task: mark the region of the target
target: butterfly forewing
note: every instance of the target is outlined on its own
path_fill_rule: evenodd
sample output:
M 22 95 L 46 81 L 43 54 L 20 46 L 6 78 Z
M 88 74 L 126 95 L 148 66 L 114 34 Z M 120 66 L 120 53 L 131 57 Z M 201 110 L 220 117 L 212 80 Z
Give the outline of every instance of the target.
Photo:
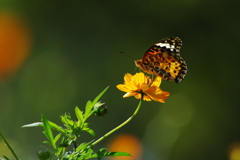
M 142 59 L 143 60 L 135 60 L 135 64 L 139 67 L 144 71 L 150 74 L 153 74 L 161 77 L 162 79 L 174 81 L 178 83 L 183 79 L 186 74 L 187 70 L 187 66 L 185 62 L 180 56 L 180 49 L 182 45 L 182 41 L 177 37 L 171 37 L 173 38 L 169 38 L 163 39 L 156 43 L 147 50 Z
M 166 38 L 159 41 L 150 47 L 145 53 L 142 59 L 144 61 L 145 58 L 149 56 L 154 55 L 167 51 L 174 52 L 176 54 L 180 54 L 180 49 L 182 45 L 182 41 L 177 37 L 173 37 L 169 38 Z

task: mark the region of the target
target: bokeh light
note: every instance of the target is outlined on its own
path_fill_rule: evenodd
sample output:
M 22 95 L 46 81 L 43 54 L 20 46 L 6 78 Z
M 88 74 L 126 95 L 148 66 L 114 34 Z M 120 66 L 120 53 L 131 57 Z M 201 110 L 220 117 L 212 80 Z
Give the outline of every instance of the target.
M 130 153 L 131 154 L 131 158 L 130 156 L 109 157 L 109 160 L 140 160 L 140 159 L 142 152 L 142 147 L 140 141 L 136 136 L 129 134 L 122 134 L 120 135 L 119 135 L 110 142 L 108 146 L 108 151 L 114 152 L 118 151 Z
M 28 56 L 31 46 L 32 42 L 31 41 L 31 35 L 28 27 L 26 23 L 19 17 L 17 15 L 11 14 L 7 12 L 0 12 L 0 76 L 2 80 L 11 77 L 23 64 Z
M 234 142 L 230 144 L 229 149 L 229 160 L 240 160 L 240 142 Z

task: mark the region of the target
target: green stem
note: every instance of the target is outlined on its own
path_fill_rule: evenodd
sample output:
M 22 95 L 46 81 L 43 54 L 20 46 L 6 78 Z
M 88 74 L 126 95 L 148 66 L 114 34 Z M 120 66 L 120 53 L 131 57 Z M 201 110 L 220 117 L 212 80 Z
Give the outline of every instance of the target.
M 13 150 L 10 145 L 4 137 L 0 131 L 0 136 L 3 140 L 9 149 L 12 153 L 16 160 L 20 160 L 19 159 Z
M 64 155 L 66 151 L 66 147 L 63 147 L 62 154 L 63 155 Z M 62 157 L 59 159 L 63 160 L 64 156 L 60 156 Z
M 141 106 L 142 100 L 141 98 L 137 108 L 136 109 L 132 116 L 128 118 L 128 119 L 118 126 L 110 131 L 100 138 L 91 144 L 88 148 L 94 146 L 95 145 L 104 139 L 108 136 L 122 127 L 132 120 L 133 118 L 138 112 Z
M 77 139 L 76 137 L 72 143 L 73 145 L 73 149 L 75 152 L 77 147 L 77 143 L 76 139 Z

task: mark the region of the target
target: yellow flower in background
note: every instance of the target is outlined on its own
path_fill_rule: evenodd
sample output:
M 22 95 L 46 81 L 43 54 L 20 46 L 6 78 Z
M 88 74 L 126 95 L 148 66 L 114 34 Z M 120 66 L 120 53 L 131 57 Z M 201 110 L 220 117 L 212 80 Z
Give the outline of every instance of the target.
M 124 98 L 132 96 L 135 96 L 136 99 L 140 99 L 141 98 L 146 101 L 150 101 L 152 100 L 164 103 L 165 102 L 164 99 L 167 99 L 170 94 L 169 92 L 162 91 L 159 87 L 161 83 L 161 78 L 157 76 L 153 82 L 152 81 L 149 77 L 150 76 L 145 76 L 141 71 L 140 73 L 136 73 L 135 75 L 128 74 L 130 73 L 125 74 L 124 79 L 124 84 L 120 84 L 116 86 L 119 90 L 126 92 L 128 92 L 122 97 Z

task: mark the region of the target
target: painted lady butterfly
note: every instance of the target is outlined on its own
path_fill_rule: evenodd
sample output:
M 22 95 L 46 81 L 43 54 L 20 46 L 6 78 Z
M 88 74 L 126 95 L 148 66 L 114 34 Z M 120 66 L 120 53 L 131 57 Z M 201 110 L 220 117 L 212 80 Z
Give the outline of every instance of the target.
M 163 79 L 165 80 L 174 81 L 178 83 L 183 79 L 187 72 L 187 66 L 185 62 L 181 56 L 180 55 L 180 49 L 182 45 L 182 41 L 177 37 L 171 37 L 173 38 L 169 38 L 163 39 L 158 42 L 149 48 L 145 53 L 142 59 L 134 61 L 137 67 L 138 67 L 147 73 L 152 74 L 159 76 Z

